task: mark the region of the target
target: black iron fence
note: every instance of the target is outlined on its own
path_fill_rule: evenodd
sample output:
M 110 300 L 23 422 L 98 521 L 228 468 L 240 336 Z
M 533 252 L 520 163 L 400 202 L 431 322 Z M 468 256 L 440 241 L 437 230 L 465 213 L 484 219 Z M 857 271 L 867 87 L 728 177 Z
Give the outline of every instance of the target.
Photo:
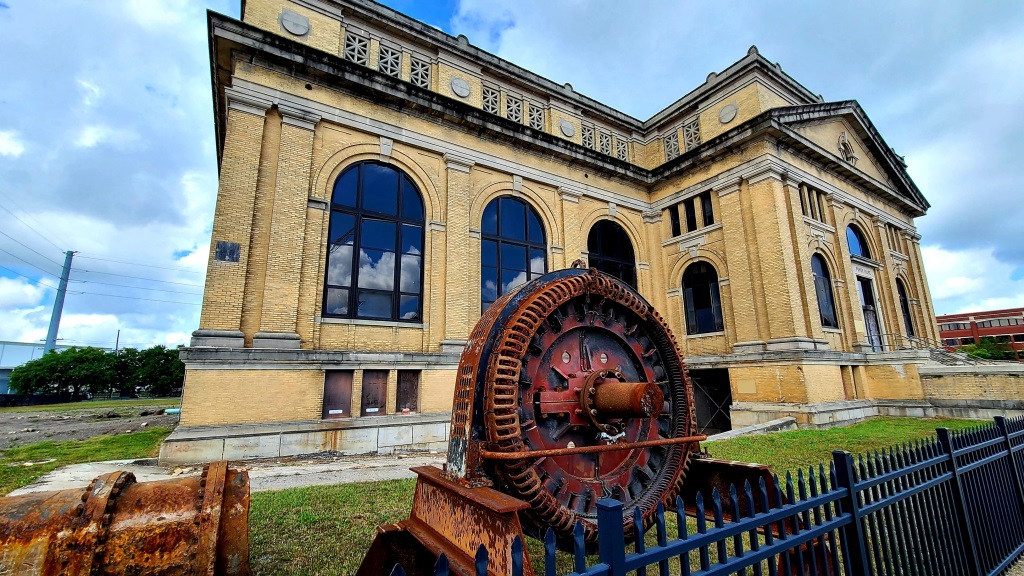
M 740 575 L 845 575 L 909 576 L 944 575 L 988 576 L 1003 573 L 1024 551 L 1024 417 L 1009 420 L 998 416 L 993 423 L 960 432 L 939 429 L 933 438 L 855 457 L 844 451 L 834 451 L 832 464 L 775 480 L 769 485 L 732 487 L 728 494 L 698 495 L 692 506 L 696 516 L 686 517 L 682 498 L 668 511 L 659 507 L 654 524 L 644 531 L 636 508 L 634 537 L 627 543 L 622 530 L 623 504 L 607 498 L 598 502 L 599 552 L 596 558 L 585 556 L 581 526 L 577 526 L 576 544 L 569 574 L 583 576 L 620 576 L 634 571 L 638 576 L 678 574 L 686 576 Z M 556 576 L 555 536 L 550 530 L 544 544 L 544 576 Z M 517 539 L 512 550 L 512 576 L 523 576 L 523 543 Z M 476 574 L 487 574 L 488 551 L 481 545 L 476 554 Z M 437 575 L 449 574 L 448 561 L 442 556 L 435 569 Z M 405 575 L 401 567 L 396 565 L 392 575 Z

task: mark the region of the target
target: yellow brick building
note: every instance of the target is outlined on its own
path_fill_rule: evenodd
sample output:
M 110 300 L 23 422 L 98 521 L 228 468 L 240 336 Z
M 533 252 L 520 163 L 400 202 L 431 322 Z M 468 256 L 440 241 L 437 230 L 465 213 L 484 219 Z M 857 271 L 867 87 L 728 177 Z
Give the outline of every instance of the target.
M 461 345 L 489 301 L 517 284 L 581 258 L 630 282 L 663 313 L 677 337 L 698 387 L 698 415 L 709 432 L 794 413 L 802 423 L 817 424 L 859 417 L 877 400 L 919 401 L 925 397 L 919 370 L 929 355 L 918 348 L 938 335 L 914 220 L 929 208 L 904 166 L 855 101 L 824 102 L 752 48 L 744 57 L 647 120 L 636 119 L 471 45 L 369 0 L 242 0 L 242 21 L 210 13 L 209 24 L 220 181 L 200 327 L 182 356 L 187 368 L 180 429 L 165 447 L 165 460 L 272 455 L 327 449 L 353 451 L 443 447 Z

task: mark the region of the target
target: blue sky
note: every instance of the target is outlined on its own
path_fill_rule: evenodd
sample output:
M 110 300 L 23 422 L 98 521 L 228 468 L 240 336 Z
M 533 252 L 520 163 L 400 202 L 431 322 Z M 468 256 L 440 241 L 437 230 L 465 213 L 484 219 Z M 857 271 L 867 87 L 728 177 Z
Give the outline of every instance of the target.
M 828 100 L 857 99 L 891 146 L 907 159 L 910 173 L 934 207 L 918 224 L 937 313 L 1024 305 L 1024 242 L 1020 241 L 1024 202 L 1024 73 L 1024 2 L 868 2 L 852 3 L 640 0 L 628 3 L 605 0 L 390 0 L 385 4 L 453 34 L 466 34 L 472 43 L 639 118 L 649 116 L 744 55 L 751 44 L 803 84 Z M 45 333 L 64 250 L 78 250 L 60 336 L 68 343 L 112 345 L 120 328 L 122 344 L 183 344 L 197 324 L 216 190 L 216 170 L 206 33 L 206 8 L 237 17 L 240 0 L 0 0 L 0 185 L 0 340 L 39 341 Z

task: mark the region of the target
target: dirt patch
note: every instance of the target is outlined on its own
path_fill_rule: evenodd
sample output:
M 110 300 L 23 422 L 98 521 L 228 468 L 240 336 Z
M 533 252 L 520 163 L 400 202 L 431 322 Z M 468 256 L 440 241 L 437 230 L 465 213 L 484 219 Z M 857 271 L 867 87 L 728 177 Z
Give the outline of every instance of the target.
M 113 435 L 142 431 L 149 427 L 158 426 L 175 427 L 178 421 L 178 415 L 163 415 L 164 406 L 152 406 L 134 405 L 130 407 L 79 409 L 57 412 L 0 412 L 0 451 L 14 446 L 46 441 L 84 440 L 98 435 Z

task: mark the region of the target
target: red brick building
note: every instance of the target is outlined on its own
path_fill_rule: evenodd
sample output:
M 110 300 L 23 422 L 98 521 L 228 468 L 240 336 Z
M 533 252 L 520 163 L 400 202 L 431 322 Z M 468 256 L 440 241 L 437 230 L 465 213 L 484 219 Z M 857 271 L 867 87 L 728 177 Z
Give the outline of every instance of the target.
M 1008 309 L 937 316 L 942 343 L 948 348 L 956 348 L 963 345 L 978 343 L 982 337 L 994 337 L 997 341 L 1009 343 L 1019 354 L 1024 350 L 1024 307 Z

